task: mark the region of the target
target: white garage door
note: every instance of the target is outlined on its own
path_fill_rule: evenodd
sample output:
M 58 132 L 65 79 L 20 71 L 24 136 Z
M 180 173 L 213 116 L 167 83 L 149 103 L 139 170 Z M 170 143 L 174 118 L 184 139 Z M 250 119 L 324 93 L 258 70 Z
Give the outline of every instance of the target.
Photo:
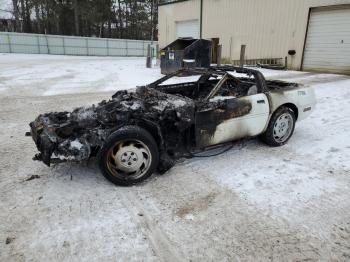
M 321 9 L 317 10 L 317 9 L 311 11 L 309 26 L 304 55 L 303 69 L 307 71 L 319 71 L 350 74 L 350 8 L 341 9 Z
M 176 34 L 177 38 L 184 37 L 200 38 L 199 37 L 199 21 L 197 20 L 189 20 L 185 21 L 180 21 L 176 22 Z

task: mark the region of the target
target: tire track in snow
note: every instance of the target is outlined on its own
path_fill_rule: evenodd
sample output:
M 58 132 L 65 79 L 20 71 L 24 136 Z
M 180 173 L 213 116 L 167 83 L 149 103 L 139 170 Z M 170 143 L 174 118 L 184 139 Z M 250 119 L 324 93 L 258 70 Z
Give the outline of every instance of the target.
M 184 258 L 184 255 L 180 254 L 179 251 L 172 247 L 172 245 L 169 240 L 166 236 L 162 231 L 160 227 L 145 210 L 140 202 L 136 197 L 134 192 L 128 191 L 120 192 L 118 189 L 118 193 L 125 207 L 129 211 L 135 222 L 139 227 L 144 235 L 149 239 L 155 253 L 158 258 L 162 261 L 182 261 L 182 258 Z M 142 216 L 139 215 L 142 214 Z

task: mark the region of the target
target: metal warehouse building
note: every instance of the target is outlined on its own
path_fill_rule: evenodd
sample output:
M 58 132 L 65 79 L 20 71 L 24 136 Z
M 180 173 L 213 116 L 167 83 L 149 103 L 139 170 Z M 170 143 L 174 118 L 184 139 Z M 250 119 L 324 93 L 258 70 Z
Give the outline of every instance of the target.
M 219 42 L 222 46 L 222 57 L 230 61 L 239 60 L 240 56 L 241 45 L 246 45 L 245 59 L 272 59 L 288 57 L 288 67 L 297 70 L 330 72 L 350 74 L 350 0 L 185 0 L 169 1 L 159 5 L 159 42 L 162 48 L 179 37 L 188 37 L 212 39 L 214 48 Z

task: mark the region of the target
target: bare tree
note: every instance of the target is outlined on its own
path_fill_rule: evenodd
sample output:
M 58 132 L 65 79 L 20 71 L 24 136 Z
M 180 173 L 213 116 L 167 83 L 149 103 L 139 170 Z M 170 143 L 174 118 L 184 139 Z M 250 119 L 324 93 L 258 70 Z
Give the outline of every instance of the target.
M 101 0 L 97 1 L 87 0 L 12 0 L 13 11 L 9 11 L 14 14 L 14 28 L 8 29 L 20 32 L 28 32 L 56 34 L 73 35 L 108 37 L 113 37 L 135 39 L 148 39 L 155 40 L 157 36 L 157 8 L 158 0 Z
M 74 18 L 75 30 L 75 34 L 79 36 L 80 35 L 79 24 L 79 7 L 78 0 L 73 0 L 74 14 Z
M 20 23 L 19 12 L 18 4 L 18 0 L 12 0 L 13 9 L 13 13 L 15 18 L 15 26 L 14 30 L 17 32 L 21 32 L 22 30 Z

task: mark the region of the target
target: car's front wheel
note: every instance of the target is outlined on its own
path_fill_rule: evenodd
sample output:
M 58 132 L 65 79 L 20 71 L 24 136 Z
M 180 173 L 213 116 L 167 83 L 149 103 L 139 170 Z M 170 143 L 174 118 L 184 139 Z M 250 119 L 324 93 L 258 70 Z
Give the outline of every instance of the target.
M 265 133 L 261 135 L 261 139 L 267 144 L 271 146 L 281 146 L 287 143 L 287 142 L 291 137 L 294 131 L 295 125 L 296 120 L 294 112 L 292 109 L 283 106 L 276 110 L 272 116 L 270 120 L 269 124 Z
M 120 129 L 111 134 L 107 140 L 99 153 L 99 166 L 103 175 L 110 181 L 116 185 L 129 186 L 140 182 L 150 177 L 157 167 L 159 159 L 159 155 L 157 145 L 153 137 L 148 131 L 136 126 L 128 126 Z

